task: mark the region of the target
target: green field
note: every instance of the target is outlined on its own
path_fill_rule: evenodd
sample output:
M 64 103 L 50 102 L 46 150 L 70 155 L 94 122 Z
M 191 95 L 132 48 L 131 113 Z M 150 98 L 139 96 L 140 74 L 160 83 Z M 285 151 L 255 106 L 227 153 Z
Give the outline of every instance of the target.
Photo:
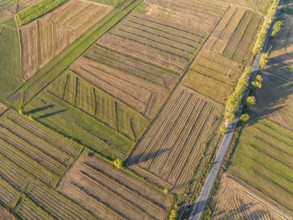
M 17 13 L 16 17 L 19 25 L 22 26 L 29 23 L 34 20 L 47 13 L 53 10 L 68 0 L 42 0 L 25 9 L 18 13 Z
M 292 171 L 293 167 L 292 153 L 293 147 L 293 133 L 275 124 L 268 120 L 264 119 L 255 122 L 253 118 L 247 126 L 243 129 L 232 160 L 232 164 L 229 171 L 233 175 L 238 177 L 249 185 L 268 196 L 280 204 L 292 211 L 293 209 L 293 202 L 292 198 L 293 192 L 293 175 Z
M 97 3 L 113 6 L 116 7 L 123 3 L 125 0 L 90 0 Z
M 0 70 L 1 70 L 0 79 L 1 84 L 0 89 L 0 100 L 2 100 L 17 89 L 22 83 L 22 80 L 20 70 L 20 51 L 19 38 L 18 34 L 17 27 L 13 18 L 12 18 L 0 24 Z

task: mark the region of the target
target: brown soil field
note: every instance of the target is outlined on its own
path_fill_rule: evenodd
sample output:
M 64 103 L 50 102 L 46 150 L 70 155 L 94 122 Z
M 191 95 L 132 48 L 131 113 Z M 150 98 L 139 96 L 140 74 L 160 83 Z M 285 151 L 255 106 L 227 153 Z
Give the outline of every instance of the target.
M 209 33 L 215 26 L 221 17 L 224 13 L 227 7 L 226 5 L 220 5 L 216 3 L 211 2 L 207 2 L 197 1 L 198 2 L 191 1 L 159 0 L 148 0 L 147 2 L 149 3 L 146 14 L 155 18 L 167 21 L 187 27 L 196 30 Z
M 148 118 L 153 118 L 163 104 L 163 101 L 167 99 L 168 94 L 167 90 L 147 82 L 136 77 L 119 71 L 110 67 L 88 59 L 80 57 L 69 69 L 83 78 L 96 86 L 105 92 L 111 95 L 144 115 Z
M 25 79 L 27 79 L 34 75 L 38 69 L 42 67 L 67 47 L 71 43 L 80 36 L 93 25 L 113 9 L 109 6 L 100 5 L 83 0 L 71 0 L 50 13 L 20 28 L 22 58 L 21 65 L 23 75 Z
M 0 220 L 16 220 L 16 219 L 8 210 L 1 206 L 0 207 Z
M 186 27 L 158 19 L 152 17 L 144 14 L 135 12 L 130 15 L 126 18 L 121 23 L 106 34 L 98 41 L 100 45 L 125 54 L 130 55 L 136 58 L 156 65 L 162 69 L 166 69 L 180 74 L 187 66 L 191 60 L 197 53 L 205 39 L 206 34 L 192 30 Z
M 220 188 L 218 194 L 215 199 L 217 203 L 213 214 L 212 219 L 218 220 L 245 219 L 253 219 L 274 220 L 293 219 L 287 215 L 276 207 L 257 195 L 253 192 L 232 178 L 228 176 L 224 175 L 222 179 Z
M 171 205 L 171 197 L 159 191 L 126 172 L 118 169 L 109 163 L 89 153 L 84 152 L 65 175 L 60 184 L 58 190 L 91 211 L 97 218 L 106 219 L 165 219 L 167 212 Z
M 188 89 L 179 86 L 175 91 L 171 98 L 160 113 L 155 121 L 144 135 L 129 157 L 126 163 L 129 167 L 146 178 L 151 180 L 166 188 L 174 191 L 182 195 L 186 186 L 193 175 L 195 167 L 199 164 L 207 142 L 211 137 L 210 135 L 216 127 L 221 112 L 221 108 L 209 100 L 198 95 Z

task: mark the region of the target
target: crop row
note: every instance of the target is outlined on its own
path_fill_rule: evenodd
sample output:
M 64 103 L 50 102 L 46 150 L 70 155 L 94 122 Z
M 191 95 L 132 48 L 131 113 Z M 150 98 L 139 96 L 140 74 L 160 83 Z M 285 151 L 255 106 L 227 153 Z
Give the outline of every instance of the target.
M 69 73 L 62 75 L 54 82 L 50 85 L 49 90 L 51 92 L 67 103 L 79 109 L 92 117 L 97 119 L 112 129 L 124 135 L 133 140 L 140 136 L 143 129 L 147 123 L 143 116 L 142 116 L 123 104 L 107 94 L 97 89 L 87 82 L 81 78 L 74 74 Z M 62 90 L 58 89 L 62 87 Z
M 192 169 L 200 160 L 201 155 L 212 131 L 215 127 L 216 123 L 215 118 L 219 113 L 219 108 L 204 99 L 202 99 L 193 93 L 185 89 L 180 88 L 173 94 L 172 101 L 163 110 L 156 121 L 137 146 L 127 162 L 128 165 L 136 164 L 140 167 L 157 176 L 161 179 L 175 186 L 185 182 L 192 176 Z
M 54 217 L 58 219 L 94 219 L 93 216 L 76 204 L 65 197 L 61 194 L 52 189 L 47 187 L 44 185 L 40 183 L 35 182 L 31 182 L 27 190 L 27 196 L 37 203 L 39 205 L 48 212 Z
M 40 112 L 34 113 L 32 116 L 45 125 L 62 134 L 73 139 L 110 158 L 117 156 L 122 158 L 125 157 L 125 151 L 126 153 L 133 144 L 123 136 L 120 135 L 91 117 L 79 111 L 61 100 L 57 97 L 47 92 L 43 92 L 28 104 L 26 106 L 25 110 L 28 111 L 46 106 L 55 106 Z
M 53 220 L 54 218 L 48 213 L 35 203 L 33 201 L 26 197 L 23 197 L 20 202 L 15 209 L 15 211 L 22 219 L 33 220 L 40 220 L 38 219 L 47 220 Z
M 172 72 L 169 72 L 156 67 L 148 63 L 148 64 L 141 60 L 135 59 L 133 57 L 129 57 L 110 50 L 97 45 L 93 46 L 85 55 L 85 57 L 92 60 L 114 68 L 118 70 L 140 78 L 156 85 L 160 86 L 169 90 L 173 88 L 177 80 L 178 76 Z
M 52 146 L 49 151 L 45 153 L 49 154 L 53 152 L 59 152 L 58 154 L 63 154 L 59 151 L 63 151 L 63 152 L 71 157 L 75 157 L 80 153 L 81 149 L 81 147 L 73 142 L 70 141 L 60 136 L 55 136 L 57 135 L 53 132 L 45 128 L 37 123 L 33 123 L 28 119 L 12 111 L 11 111 L 6 114 L 7 118 L 17 124 L 23 129 L 32 133 L 32 135 L 36 136 L 36 138 L 39 138 L 43 140 L 49 144 L 53 146 L 55 146 L 56 150 L 54 150 Z M 66 156 L 64 155 L 65 162 L 66 160 Z M 41 149 L 45 151 L 47 149 Z
M 4 204 L 9 207 L 14 207 L 16 203 L 20 196 L 20 193 L 13 188 L 6 180 L 1 177 L 0 178 L 0 201 L 3 205 Z M 1 161 L 1 156 L 0 159 Z M 2 170 L 2 167 L 1 168 Z

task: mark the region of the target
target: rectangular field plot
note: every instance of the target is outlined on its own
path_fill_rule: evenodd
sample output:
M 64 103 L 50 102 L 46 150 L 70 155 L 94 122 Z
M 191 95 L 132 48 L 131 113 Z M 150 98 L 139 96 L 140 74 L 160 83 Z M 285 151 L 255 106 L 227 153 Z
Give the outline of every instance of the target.
M 97 87 L 106 93 L 121 101 L 122 102 L 143 115 L 147 118 L 153 118 L 167 98 L 168 94 L 168 90 L 162 88 L 158 86 L 154 85 L 136 77 L 126 73 L 121 72 L 113 68 L 88 59 L 83 58 L 79 58 L 69 69 Z M 95 58 L 93 54 L 93 58 Z
M 34 75 L 36 71 L 47 63 L 62 51 L 70 44 L 103 17 L 111 10 L 111 6 L 105 6 L 88 1 L 78 0 L 71 0 L 48 14 L 20 28 L 22 59 L 21 66 L 24 77 L 26 79 Z
M 130 55 L 134 57 L 156 65 L 162 69 L 170 70 L 176 73 L 181 73 L 187 66 L 191 60 L 197 53 L 205 39 L 206 35 L 205 33 L 195 31 L 181 25 L 178 25 L 148 16 L 141 13 L 134 12 L 126 18 L 117 26 L 101 38 L 98 42 L 98 44 L 116 51 Z
M 90 156 L 85 152 L 84 152 L 65 176 L 59 186 L 58 190 L 81 205 L 88 208 L 97 218 L 102 219 L 166 219 L 168 211 L 172 205 L 171 197 L 145 183 L 123 170 L 119 170 L 107 162 L 95 156 Z
M 169 22 L 184 26 L 199 31 L 208 33 L 213 30 L 215 26 L 227 9 L 227 5 L 220 4 L 219 1 L 202 1 L 198 0 L 194 1 L 188 0 L 147 0 L 148 4 L 149 3 L 146 14 L 161 20 L 169 21 Z
M 33 176 L 41 180 L 50 185 L 55 185 L 59 177 L 65 172 L 67 168 L 81 151 L 82 148 L 63 138 L 59 137 L 51 131 L 12 111 L 8 111 L 1 117 L 0 124 L 0 155 L 10 159 L 6 159 L 23 168 Z
M 58 132 L 66 136 L 67 136 L 101 154 L 106 157 L 113 159 L 118 157 L 122 159 L 126 157 L 128 153 L 135 143 L 123 134 L 117 132 L 91 116 L 82 112 L 48 91 L 44 91 L 26 105 L 24 109 L 25 113 L 33 116 L 36 120 Z M 124 119 L 121 117 L 122 124 Z M 70 95 L 72 94 L 68 93 L 66 94 Z M 126 122 L 125 126 L 127 126 Z
M 132 140 L 138 139 L 144 131 L 147 125 L 147 119 L 138 113 L 116 99 L 100 90 L 97 89 L 89 83 L 69 71 L 63 74 L 52 83 L 47 90 L 56 96 L 61 100 L 85 113 L 101 122 L 112 129 Z M 135 89 L 143 90 L 143 86 Z M 136 91 L 132 91 L 130 93 L 132 94 Z
M 251 120 L 251 124 L 248 124 L 241 133 L 239 143 L 237 144 L 235 153 L 232 159 L 232 164 L 229 172 L 274 200 L 285 207 L 289 210 L 293 210 L 293 202 L 292 198 L 293 192 L 293 183 L 292 185 L 293 175 L 292 171 L 293 167 L 292 153 L 293 147 L 293 132 L 287 130 L 266 119 L 262 119 L 258 121 Z
M 252 9 L 257 10 L 263 13 L 266 13 L 268 8 L 272 2 L 271 0 L 221 0 L 222 3 L 227 4 L 231 4 L 231 3 L 238 6 L 242 6 L 247 7 Z
M 200 93 L 220 103 L 225 103 L 226 99 L 231 92 L 234 86 L 237 81 L 242 69 L 242 64 L 238 63 L 223 56 L 217 53 L 209 51 L 204 51 L 198 55 L 184 79 L 183 85 Z
M 144 135 L 127 160 L 126 164 L 132 169 L 147 178 L 157 183 L 163 187 L 168 188 L 178 193 L 183 193 L 185 187 L 187 183 L 193 176 L 195 167 L 200 163 L 201 156 L 209 139 L 211 134 L 218 124 L 218 117 L 221 112 L 221 108 L 212 102 L 201 97 L 190 90 L 182 87 L 178 87 L 155 121 Z
M 232 5 L 227 11 L 211 35 L 205 47 L 205 48 L 216 52 L 223 55 L 228 58 L 236 61 L 241 63 L 245 63 L 248 58 L 259 27 L 262 21 L 261 15 L 253 11 L 247 9 L 234 7 Z

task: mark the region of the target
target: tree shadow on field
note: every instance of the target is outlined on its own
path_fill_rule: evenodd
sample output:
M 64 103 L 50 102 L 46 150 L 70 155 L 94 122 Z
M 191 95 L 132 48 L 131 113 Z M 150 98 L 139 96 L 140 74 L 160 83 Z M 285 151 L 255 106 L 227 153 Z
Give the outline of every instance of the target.
M 61 113 L 66 111 L 66 109 L 62 109 L 64 110 L 59 110 L 54 112 L 48 113 L 45 114 L 38 117 L 38 119 L 41 119 L 53 116 Z
M 131 156 L 127 159 L 126 164 L 126 166 L 130 166 L 138 164 L 142 162 L 143 162 L 154 159 L 171 150 L 170 148 L 164 148 L 166 149 L 157 150 L 157 151 L 145 154 L 146 153 L 140 153 L 140 154 L 135 156 Z
M 216 210 L 213 215 L 213 219 L 230 219 L 236 219 L 235 220 L 240 218 L 241 215 L 241 219 L 253 219 L 257 220 L 260 219 L 264 219 L 264 215 L 268 212 L 266 210 L 262 210 L 258 209 L 259 210 L 253 210 L 253 208 L 256 204 L 253 202 L 249 202 L 244 204 L 240 203 L 240 207 L 235 209 L 229 210 Z
M 25 113 L 25 114 L 29 114 L 28 115 L 36 113 L 47 110 L 48 109 L 56 107 L 54 106 L 56 105 L 51 105 L 53 104 L 49 105 L 33 109 Z

